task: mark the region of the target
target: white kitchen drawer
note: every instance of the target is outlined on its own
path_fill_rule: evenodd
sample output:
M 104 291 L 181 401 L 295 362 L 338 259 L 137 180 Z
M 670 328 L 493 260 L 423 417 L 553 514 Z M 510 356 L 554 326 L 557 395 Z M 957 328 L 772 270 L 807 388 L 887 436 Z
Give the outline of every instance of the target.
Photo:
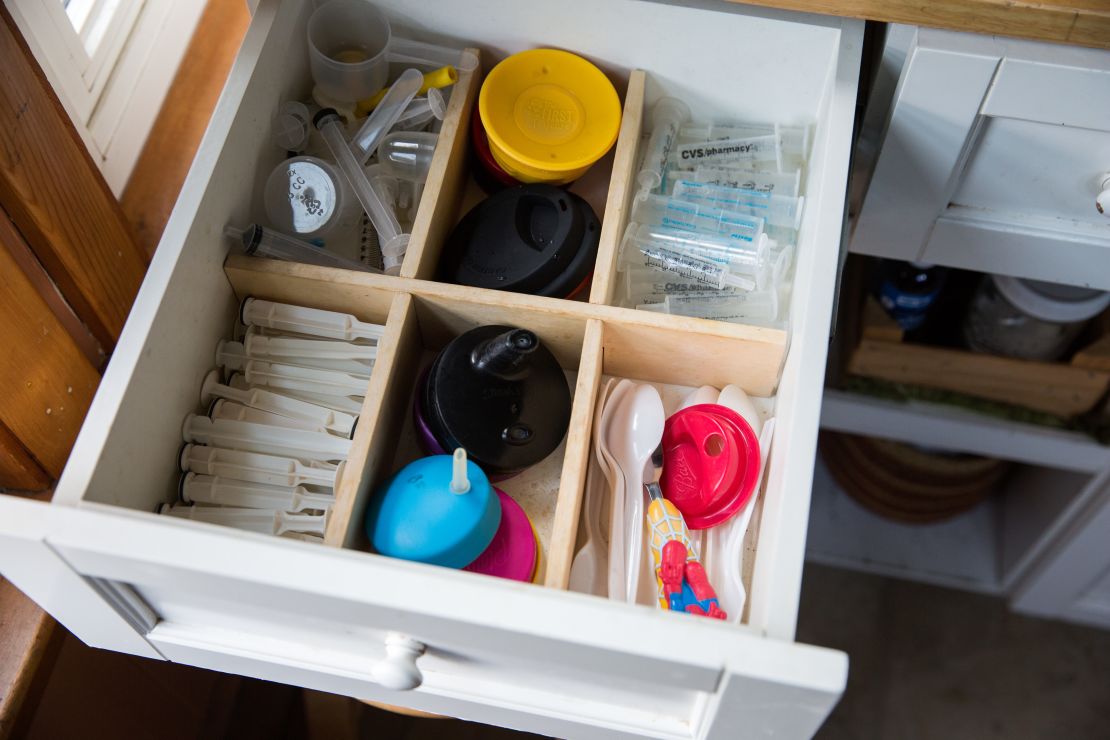
M 849 246 L 856 253 L 928 262 L 981 271 L 1110 289 L 1110 213 L 1100 214 L 1094 203 L 1102 181 L 1110 171 L 1110 52 L 936 30 L 893 27 L 883 57 L 884 72 L 899 80 L 889 100 L 874 99 L 869 106 L 890 106 L 886 118 L 869 110 L 868 119 L 886 128 L 876 134 L 880 148 L 870 186 Z
M 628 0 L 575 0 L 544 6 L 501 0 L 379 1 L 403 31 L 481 49 L 485 61 L 540 44 L 573 49 L 598 63 L 631 99 L 623 131 L 639 133 L 639 117 L 661 95 L 675 95 L 714 115 L 818 124 L 807 179 L 789 338 L 782 332 L 601 306 L 609 291 L 595 278 L 595 304 L 539 298 L 261 260 L 228 257 L 222 227 L 259 213 L 256 185 L 281 155 L 269 146 L 269 116 L 282 99 L 304 93 L 308 77 L 303 38 L 310 5 L 293 0 L 262 0 L 185 186 L 50 506 L 0 496 L 0 570 L 81 638 L 92 645 L 564 737 L 809 737 L 843 691 L 848 661 L 842 653 L 793 643 L 862 35 L 861 22 L 750 9 L 724 2 L 677 6 Z M 563 591 L 578 519 L 593 399 L 602 373 L 675 384 L 738 382 L 757 394 L 772 393 L 781 362 L 775 405 L 778 424 L 763 502 L 753 527 L 755 556 L 746 624 L 735 626 Z M 475 322 L 510 321 L 535 330 L 576 379 L 572 428 L 547 484 L 555 509 L 542 534 L 548 542 L 545 588 L 385 558 L 362 551 L 361 518 L 368 496 L 404 455 L 408 397 L 388 390 L 411 389 L 421 353 Z M 324 547 L 154 515 L 156 505 L 174 499 L 181 419 L 192 410 L 216 341 L 228 333 L 240 297 L 248 294 L 347 311 L 388 324 L 358 431 Z M 429 185 L 403 275 L 424 277 L 453 219 L 464 158 L 460 147 L 437 152 L 438 182 Z M 621 217 L 637 141 L 624 138 L 617 146 L 605 214 Z M 606 221 L 598 275 L 610 273 L 620 223 Z M 455 88 L 448 123 L 462 118 L 476 88 L 466 78 Z M 427 647 L 413 667 L 402 660 L 383 660 L 407 638 Z M 392 690 L 411 677 L 418 688 Z

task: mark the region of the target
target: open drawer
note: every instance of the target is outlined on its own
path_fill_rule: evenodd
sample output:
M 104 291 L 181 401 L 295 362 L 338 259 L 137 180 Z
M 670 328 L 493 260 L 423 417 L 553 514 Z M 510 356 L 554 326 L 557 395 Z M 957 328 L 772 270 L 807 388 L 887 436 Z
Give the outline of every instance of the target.
M 0 496 L 0 571 L 90 645 L 564 737 L 694 738 L 770 734 L 807 738 L 816 730 L 844 688 L 848 660 L 842 653 L 793 644 L 828 330 L 833 297 L 862 30 L 860 22 L 754 10 L 726 3 L 684 7 L 630 0 L 573 0 L 549 8 L 500 0 L 379 1 L 403 31 L 458 45 L 477 45 L 486 62 L 535 45 L 559 46 L 585 54 L 611 75 L 628 103 L 603 215 L 603 243 L 589 303 L 498 293 L 428 282 L 424 257 L 457 216 L 457 207 L 420 206 L 413 255 L 398 278 L 228 256 L 222 228 L 258 212 L 253 187 L 273 155 L 266 135 L 272 110 L 307 81 L 307 61 L 301 53 L 310 3 L 263 0 L 51 505 Z M 603 374 L 677 385 L 737 383 L 756 395 L 774 395 L 777 430 L 756 530 L 746 620 L 735 626 L 565 591 L 580 513 L 593 406 Z M 470 325 L 508 321 L 532 329 L 551 347 L 572 381 L 574 407 L 564 447 L 541 465 L 536 516 L 546 559 L 540 585 L 526 585 L 366 553 L 361 519 L 373 490 L 407 457 L 412 383 L 427 353 Z M 154 515 L 155 506 L 175 498 L 181 418 L 193 410 L 217 340 L 228 334 L 240 298 L 249 295 L 338 310 L 387 326 L 324 546 Z M 789 332 L 652 314 L 606 305 L 644 107 L 665 94 L 686 98 L 708 114 L 817 123 L 806 183 L 807 209 L 800 236 Z M 446 150 L 438 178 L 461 178 L 462 154 Z M 474 88 L 462 81 L 450 106 L 457 118 Z M 680 28 L 698 28 L 687 42 L 675 33 Z

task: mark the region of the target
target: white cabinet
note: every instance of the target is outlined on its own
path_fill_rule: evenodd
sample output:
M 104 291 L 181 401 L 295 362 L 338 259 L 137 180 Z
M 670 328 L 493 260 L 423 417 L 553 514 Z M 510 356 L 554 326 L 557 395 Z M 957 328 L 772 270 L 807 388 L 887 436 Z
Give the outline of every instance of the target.
M 1110 169 L 1110 52 L 894 25 L 890 29 L 880 74 L 897 80 L 884 118 L 876 116 L 878 154 L 871 182 L 849 246 L 856 253 L 929 262 L 972 270 L 1110 289 L 1110 213 L 1101 213 L 1095 203 Z
M 644 338 L 665 338 L 658 367 L 642 361 L 643 380 L 718 384 L 729 367 L 743 375 L 786 338 L 777 332 L 550 299 L 524 299 L 409 279 L 238 260 L 225 271 L 225 223 L 245 223 L 258 209 L 257 184 L 282 156 L 269 142 L 269 120 L 280 101 L 306 91 L 305 26 L 313 5 L 295 0 L 262 0 L 70 460 L 49 506 L 0 496 L 0 569 L 82 639 L 93 645 L 563 737 L 729 738 L 751 736 L 809 737 L 844 690 L 848 660 L 842 653 L 793 643 L 822 380 L 834 287 L 862 34 L 862 22 L 747 9 L 727 2 L 701 4 L 574 0 L 551 6 L 496 0 L 379 1 L 398 29 L 439 41 L 479 46 L 487 60 L 543 44 L 571 49 L 591 57 L 624 88 L 648 75 L 642 106 L 674 94 L 714 115 L 816 123 L 798 251 L 789 345 L 775 394 L 777 425 L 749 580 L 750 608 L 744 624 L 729 625 L 567 592 L 556 582 L 542 588 L 379 557 L 359 549 L 361 524 L 356 510 L 323 547 L 154 515 L 154 509 L 174 498 L 181 418 L 196 409 L 196 390 L 210 367 L 212 348 L 230 330 L 239 298 L 251 292 L 354 312 L 363 320 L 385 321 L 393 359 L 379 360 L 354 445 L 361 457 L 344 490 L 363 502 L 393 466 L 390 444 L 407 417 L 406 398 L 384 395 L 381 389 L 414 380 L 422 334 L 438 334 L 509 313 L 529 321 L 580 376 L 565 470 L 581 460 L 589 440 L 589 405 L 601 374 L 627 372 L 645 358 Z M 451 208 L 424 219 L 425 238 L 444 239 Z M 693 334 L 707 337 L 717 360 L 681 355 Z M 462 149 L 442 160 L 444 177 L 461 177 Z M 577 501 L 581 479 L 565 475 L 554 486 Z M 465 80 L 452 95 L 451 110 L 462 121 Z M 579 513 L 574 505 L 556 512 L 573 531 Z M 619 171 L 611 190 L 625 192 Z

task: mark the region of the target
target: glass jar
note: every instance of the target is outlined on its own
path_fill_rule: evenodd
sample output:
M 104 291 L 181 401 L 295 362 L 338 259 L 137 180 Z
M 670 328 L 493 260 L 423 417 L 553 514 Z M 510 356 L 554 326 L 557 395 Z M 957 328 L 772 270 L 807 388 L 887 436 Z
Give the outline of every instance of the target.
M 1075 287 L 1003 276 L 991 275 L 983 280 L 972 299 L 963 327 L 964 338 L 971 350 L 1023 359 L 1053 361 L 1064 355 L 1089 320 L 1110 305 L 1110 293 Z

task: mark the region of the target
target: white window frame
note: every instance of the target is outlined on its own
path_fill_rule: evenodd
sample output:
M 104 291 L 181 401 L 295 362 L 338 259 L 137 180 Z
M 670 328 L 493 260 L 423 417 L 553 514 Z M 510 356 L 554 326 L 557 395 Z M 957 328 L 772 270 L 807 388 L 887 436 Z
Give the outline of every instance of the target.
M 205 6 L 205 0 L 123 0 L 93 54 L 87 54 L 84 41 L 70 21 L 60 0 L 3 0 L 10 13 L 115 196 L 121 194 L 142 149 Z

